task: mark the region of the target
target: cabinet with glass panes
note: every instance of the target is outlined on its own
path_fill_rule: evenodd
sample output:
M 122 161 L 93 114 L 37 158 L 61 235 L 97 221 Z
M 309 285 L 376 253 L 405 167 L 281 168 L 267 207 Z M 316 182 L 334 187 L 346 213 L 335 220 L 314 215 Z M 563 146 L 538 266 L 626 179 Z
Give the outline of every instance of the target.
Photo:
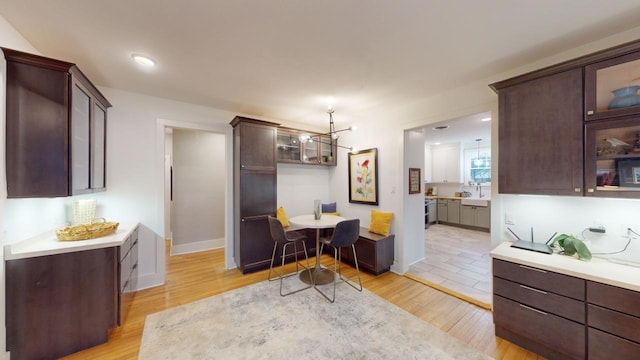
M 288 162 L 297 163 L 301 162 L 302 147 L 299 135 L 296 131 L 282 128 L 277 128 L 277 142 L 276 146 L 277 162 Z
M 291 163 L 334 166 L 338 163 L 336 161 L 337 147 L 337 140 L 329 138 L 329 136 L 301 130 L 279 127 L 277 137 L 277 161 L 281 163 Z
M 589 121 L 640 113 L 640 52 L 638 44 L 611 50 L 616 53 L 614 57 L 585 66 L 585 120 Z
M 640 116 L 629 116 L 603 121 L 586 123 L 585 140 L 585 195 L 590 196 L 617 197 L 640 197 Z

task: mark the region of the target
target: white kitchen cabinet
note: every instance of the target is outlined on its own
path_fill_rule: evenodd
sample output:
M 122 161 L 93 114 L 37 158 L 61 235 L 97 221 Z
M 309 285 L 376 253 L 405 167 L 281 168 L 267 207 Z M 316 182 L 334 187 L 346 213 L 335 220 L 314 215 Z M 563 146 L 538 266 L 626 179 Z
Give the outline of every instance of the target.
M 437 183 L 442 183 L 447 182 L 458 183 L 462 183 L 461 158 L 461 148 L 459 143 L 452 143 L 450 144 L 435 145 L 431 147 L 432 153 L 431 181 Z
M 438 222 L 447 222 L 448 220 L 448 213 L 447 211 L 448 203 L 446 199 L 438 199 L 437 202 L 437 217 L 436 217 Z
M 465 205 L 461 205 L 460 210 L 460 224 L 465 225 L 484 228 L 490 228 L 490 207 L 488 206 L 485 207 L 481 206 Z
M 442 222 L 454 224 L 460 224 L 460 200 L 454 199 L 437 199 L 437 218 L 438 222 Z
M 447 221 L 450 223 L 459 224 L 460 222 L 460 200 L 456 200 L 450 199 L 446 201 L 448 202 L 447 206 Z

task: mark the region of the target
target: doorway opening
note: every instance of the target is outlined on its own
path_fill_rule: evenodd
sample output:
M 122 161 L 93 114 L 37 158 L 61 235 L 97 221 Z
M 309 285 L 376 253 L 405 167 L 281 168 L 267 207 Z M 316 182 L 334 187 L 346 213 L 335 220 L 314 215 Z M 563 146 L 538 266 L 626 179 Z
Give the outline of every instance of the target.
M 429 125 L 423 128 L 425 156 L 425 174 L 424 178 L 425 200 L 424 258 L 410 265 L 406 276 L 477 305 L 486 308 L 491 308 L 491 260 L 489 254 L 491 248 L 490 221 L 491 173 L 491 112 L 484 112 Z
M 172 255 L 188 253 L 220 248 L 225 248 L 225 268 L 230 269 L 236 267 L 233 257 L 232 180 L 232 148 L 233 140 L 231 128 L 226 121 L 199 123 L 157 119 L 157 175 L 165 179 L 164 184 L 157 192 L 157 219 L 164 233 L 164 238 L 170 241 Z M 162 254 L 158 254 L 158 272 L 164 273 L 164 248 Z
M 226 230 L 224 221 L 225 175 L 224 171 L 225 157 L 225 134 L 200 130 L 173 128 L 166 128 L 165 145 L 165 188 L 167 201 L 166 205 L 165 230 L 166 238 L 171 240 L 171 255 L 175 255 L 225 247 L 224 235 Z

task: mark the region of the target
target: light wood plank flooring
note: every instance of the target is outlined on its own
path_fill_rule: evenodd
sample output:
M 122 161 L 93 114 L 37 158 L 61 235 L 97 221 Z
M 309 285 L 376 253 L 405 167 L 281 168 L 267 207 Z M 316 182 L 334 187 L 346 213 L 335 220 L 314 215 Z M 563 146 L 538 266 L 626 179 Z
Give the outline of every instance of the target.
M 165 285 L 137 292 L 133 301 L 127 318 L 122 326 L 112 331 L 108 343 L 70 355 L 64 359 L 136 359 L 139 348 L 146 315 L 251 284 L 266 280 L 267 270 L 245 275 L 238 270 L 224 270 L 224 250 L 213 250 L 198 253 L 173 256 L 167 256 L 167 273 Z M 491 312 L 402 276 L 389 272 L 376 276 L 363 272 L 362 277 L 364 287 L 380 296 L 475 348 L 497 359 L 543 359 L 501 338 L 495 338 Z M 345 264 L 343 270 L 347 276 L 355 276 L 355 269 Z M 325 255 L 322 260 L 323 264 L 332 265 L 332 258 Z M 277 291 L 264 296 L 279 296 Z M 288 264 L 287 268 L 292 269 L 292 264 Z M 319 295 L 318 301 L 323 301 Z
M 428 285 L 457 296 L 485 308 L 490 309 L 492 300 L 491 277 L 491 260 L 489 254 L 491 247 L 491 242 L 489 233 L 440 224 L 432 224 L 425 231 L 425 260 L 421 261 L 410 266 L 407 276 Z

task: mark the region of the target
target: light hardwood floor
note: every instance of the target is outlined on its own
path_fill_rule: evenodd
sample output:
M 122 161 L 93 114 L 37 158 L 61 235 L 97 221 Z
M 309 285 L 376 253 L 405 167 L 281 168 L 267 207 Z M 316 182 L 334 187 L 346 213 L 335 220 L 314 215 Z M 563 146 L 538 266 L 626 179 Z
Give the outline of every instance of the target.
M 417 280 L 429 285 L 458 296 L 490 310 L 492 301 L 491 276 L 491 259 L 489 255 L 491 248 L 490 233 L 440 224 L 432 224 L 425 231 L 425 259 L 410 266 L 407 276 L 411 276 Z
M 70 355 L 64 359 L 136 359 L 140 345 L 145 318 L 149 314 L 258 282 L 266 280 L 268 270 L 244 275 L 237 269 L 224 270 L 224 250 L 213 250 L 198 253 L 173 256 L 167 256 L 167 272 L 165 285 L 143 290 L 136 293 L 127 318 L 122 326 L 112 331 L 108 343 Z M 388 272 L 378 276 L 362 272 L 363 285 L 367 289 L 479 350 L 497 359 L 542 359 L 542 358 L 494 335 L 491 312 L 451 296 L 403 276 Z M 355 269 L 346 265 L 342 268 L 348 277 L 355 275 Z M 332 265 L 332 258 L 325 255 L 322 260 L 323 264 Z M 275 292 L 265 296 L 280 296 Z M 319 295 L 318 301 L 324 301 Z

